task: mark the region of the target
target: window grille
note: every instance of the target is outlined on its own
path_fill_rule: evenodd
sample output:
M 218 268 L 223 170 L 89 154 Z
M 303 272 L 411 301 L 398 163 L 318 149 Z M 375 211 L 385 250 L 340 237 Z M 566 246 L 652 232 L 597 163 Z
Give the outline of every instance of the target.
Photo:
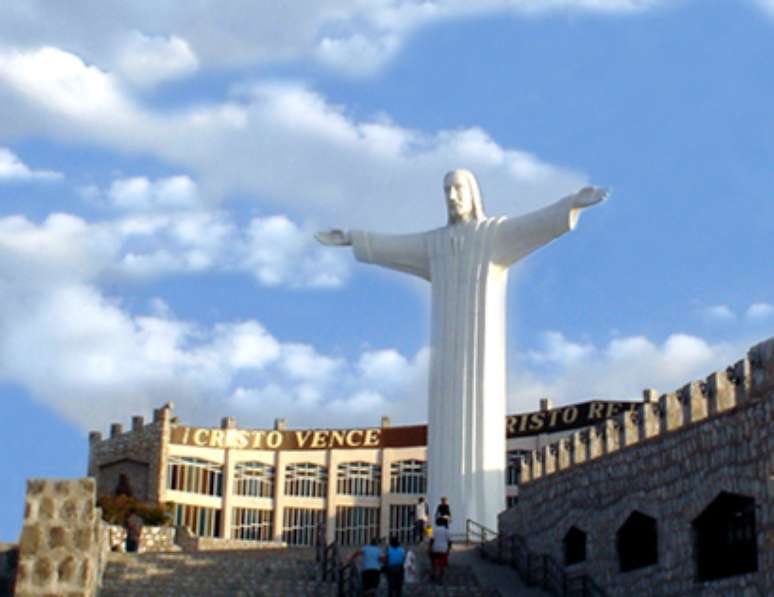
M 223 469 L 221 465 L 196 458 L 171 456 L 168 461 L 167 489 L 213 496 L 222 496 L 223 484 Z
M 426 493 L 426 462 L 419 460 L 403 460 L 391 464 L 390 477 L 391 492 L 397 494 L 401 494 L 422 495 Z
M 390 536 L 397 535 L 402 544 L 413 544 L 416 540 L 415 531 L 416 509 L 416 505 L 390 505 L 390 511 L 389 532 Z
M 342 495 L 365 496 L 381 496 L 381 466 L 364 462 L 350 462 L 338 464 L 337 487 L 337 493 Z
M 233 539 L 238 539 L 256 541 L 271 541 L 273 537 L 273 511 L 265 509 L 232 508 L 232 531 L 231 535 Z
M 364 545 L 379 534 L 379 527 L 380 509 L 376 507 L 350 507 L 338 506 L 336 510 L 336 542 L 342 545 Z
M 324 521 L 324 511 L 320 509 L 286 508 L 283 511 L 283 540 L 287 545 L 306 546 L 314 546 L 316 543 L 318 526 Z
M 327 470 L 322 466 L 310 463 L 297 463 L 287 465 L 286 469 L 285 488 L 285 495 L 289 496 L 312 497 L 326 497 L 327 491 Z
M 244 462 L 235 464 L 234 475 L 234 494 L 242 496 L 263 497 L 273 498 L 274 494 L 275 470 L 273 466 L 259 462 Z
M 519 482 L 521 467 L 521 461 L 531 451 L 525 450 L 509 450 L 507 454 L 506 481 L 506 485 L 511 486 L 517 486 Z
M 216 509 L 185 504 L 175 504 L 174 518 L 177 526 L 184 526 L 190 530 L 193 534 L 203 537 L 220 537 L 221 515 L 221 511 Z

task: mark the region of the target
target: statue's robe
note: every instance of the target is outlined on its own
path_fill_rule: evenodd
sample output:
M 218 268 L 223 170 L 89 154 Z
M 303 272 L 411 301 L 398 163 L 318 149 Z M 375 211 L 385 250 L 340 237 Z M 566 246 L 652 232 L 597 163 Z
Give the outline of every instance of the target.
M 497 529 L 497 514 L 505 508 L 505 464 L 506 368 L 505 364 L 506 296 L 508 267 L 531 252 L 574 227 L 577 214 L 567 199 L 520 217 L 498 217 L 459 223 L 423 233 L 403 235 L 385 235 L 353 230 L 351 236 L 355 256 L 359 261 L 376 264 L 420 277 L 432 283 L 431 355 L 429 376 L 428 449 L 429 504 L 434 508 L 443 496 L 448 496 L 452 514 L 452 533 L 464 532 L 466 517 L 493 529 Z

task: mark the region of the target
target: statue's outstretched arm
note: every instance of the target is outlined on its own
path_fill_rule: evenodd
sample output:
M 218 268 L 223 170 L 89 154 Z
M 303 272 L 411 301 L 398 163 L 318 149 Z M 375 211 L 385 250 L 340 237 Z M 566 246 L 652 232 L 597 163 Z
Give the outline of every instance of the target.
M 361 262 L 378 264 L 388 268 L 412 274 L 430 280 L 430 266 L 428 252 L 426 248 L 423 234 L 400 235 L 378 234 L 360 231 L 346 231 L 339 229 L 331 229 L 316 233 L 315 238 L 322 244 L 332 246 L 352 246 L 355 257 Z
M 575 227 L 581 210 L 601 202 L 610 195 L 607 189 L 596 187 L 585 187 L 575 193 L 567 196 L 548 206 L 518 217 L 505 218 L 498 225 L 494 256 L 495 262 L 504 266 L 508 266 Z
M 315 237 L 321 244 L 331 246 L 348 246 L 352 245 L 352 240 L 350 232 L 339 229 L 330 229 L 325 231 L 321 231 L 315 234 Z

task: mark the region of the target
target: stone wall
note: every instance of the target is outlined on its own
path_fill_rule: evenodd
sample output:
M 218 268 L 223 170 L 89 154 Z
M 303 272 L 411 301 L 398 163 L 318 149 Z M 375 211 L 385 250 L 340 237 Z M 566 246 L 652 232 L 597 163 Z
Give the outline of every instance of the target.
M 174 541 L 184 551 L 190 552 L 201 551 L 253 550 L 284 548 L 288 546 L 285 542 L 279 541 L 259 542 L 255 541 L 209 537 L 201 537 L 194 535 L 188 528 L 181 526 L 177 526 Z
M 28 480 L 25 507 L 24 523 L 19 542 L 19 557 L 15 593 L 16 597 L 52 595 L 66 595 L 70 597 L 95 595 L 104 568 L 106 547 L 99 509 L 95 507 L 96 491 L 94 478 L 72 480 L 38 479 Z
M 533 453 L 522 469 L 519 503 L 500 516 L 500 531 L 521 533 L 532 552 L 550 554 L 559 562 L 564 561 L 563 540 L 571 526 L 586 532 L 586 560 L 567 569 L 586 572 L 611 595 L 685 595 L 774 594 L 774 395 L 774 338 L 752 348 L 746 358 L 727 370 L 659 398 L 648 391 L 642 407 Z M 692 523 L 722 491 L 754 498 L 758 571 L 713 581 L 697 582 Z M 616 544 L 616 533 L 634 510 L 657 520 L 658 554 L 657 564 L 621 573 Z
M 96 478 L 99 496 L 113 495 L 121 474 L 125 474 L 129 481 L 134 497 L 144 501 L 158 502 L 164 486 L 166 471 L 164 465 L 170 428 L 172 404 L 168 404 L 154 411 L 154 421 L 146 425 L 142 416 L 132 417 L 131 430 L 124 432 L 122 424 L 112 423 L 109 438 L 103 439 L 101 433 L 94 431 L 89 434 L 89 458 L 88 475 Z
M 143 526 L 138 552 L 142 553 L 149 552 L 160 552 L 179 551 L 180 549 L 175 543 L 175 527 L 169 526 Z M 107 540 L 111 551 L 118 552 L 126 552 L 126 537 L 127 533 L 126 528 L 118 525 L 106 525 L 108 536 Z

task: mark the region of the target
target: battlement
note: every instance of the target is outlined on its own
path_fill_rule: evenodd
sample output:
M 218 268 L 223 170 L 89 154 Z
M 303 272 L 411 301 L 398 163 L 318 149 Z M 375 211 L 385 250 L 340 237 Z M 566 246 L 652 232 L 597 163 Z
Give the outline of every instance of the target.
M 746 357 L 723 371 L 714 372 L 704 380 L 692 381 L 676 391 L 658 396 L 654 390 L 643 390 L 643 402 L 632 410 L 621 413 L 587 429 L 581 430 L 532 452 L 521 461 L 520 484 L 524 485 L 593 460 L 602 459 L 609 455 L 646 441 L 657 441 L 660 437 L 685 427 L 700 424 L 752 401 L 759 400 L 774 391 L 774 337 L 751 347 Z

